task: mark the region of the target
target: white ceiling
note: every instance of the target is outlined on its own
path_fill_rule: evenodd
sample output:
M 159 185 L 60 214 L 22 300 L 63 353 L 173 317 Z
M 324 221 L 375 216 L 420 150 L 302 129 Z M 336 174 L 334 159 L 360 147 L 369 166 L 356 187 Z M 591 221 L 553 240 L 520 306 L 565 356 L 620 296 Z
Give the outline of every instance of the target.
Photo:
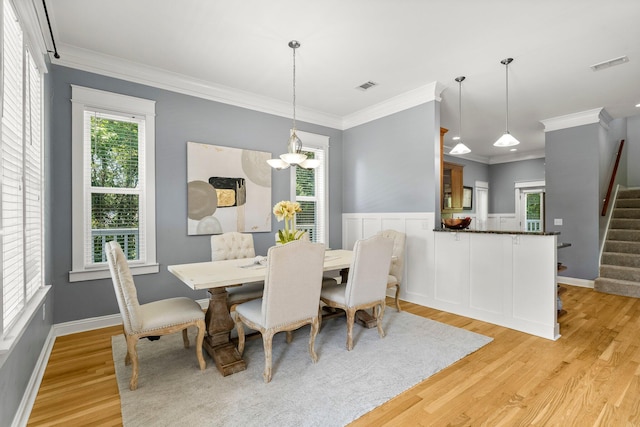
M 292 50 L 286 45 L 294 38 L 302 43 L 296 54 L 298 119 L 345 128 L 357 118 L 414 93 L 428 90 L 442 97 L 440 125 L 450 129 L 444 144 L 453 147 L 452 136 L 458 133 L 458 76 L 467 76 L 462 86 L 463 140 L 473 151 L 471 158 L 495 161 L 509 152 L 491 145 L 505 131 L 505 67 L 499 62 L 506 57 L 515 58 L 509 69 L 509 131 L 521 141 L 517 154 L 533 156 L 545 148 L 542 120 L 603 107 L 614 119 L 640 114 L 640 43 L 640 0 L 539 0 L 535 1 L 479 0 L 269 0 L 217 1 L 193 0 L 48 0 L 47 5 L 60 58 L 52 62 L 194 94 L 203 93 L 216 99 L 290 117 L 292 90 Z M 624 55 L 629 56 L 626 64 L 595 72 L 589 66 Z M 379 85 L 365 92 L 355 88 L 370 79 Z M 41 25 L 47 27 L 41 10 Z

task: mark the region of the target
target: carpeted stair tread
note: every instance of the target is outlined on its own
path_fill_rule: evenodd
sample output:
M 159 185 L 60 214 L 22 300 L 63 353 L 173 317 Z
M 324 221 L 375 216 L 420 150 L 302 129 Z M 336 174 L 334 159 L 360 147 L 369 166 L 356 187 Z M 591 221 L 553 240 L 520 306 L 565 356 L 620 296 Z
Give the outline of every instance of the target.
M 610 224 L 611 229 L 623 229 L 640 230 L 640 219 L 620 218 L 612 218 Z
M 640 208 L 640 199 L 618 199 L 615 205 L 615 209 L 622 208 Z
M 607 278 L 624 280 L 636 282 L 636 286 L 640 286 L 640 268 L 629 267 L 623 266 L 618 266 L 602 264 L 600 268 L 600 278 Z
M 623 266 L 628 267 L 640 268 L 640 255 L 636 254 L 623 253 L 613 252 L 604 252 L 602 255 L 601 265 Z
M 622 208 L 616 207 L 613 212 L 613 218 L 617 218 L 640 219 L 640 208 L 626 208 L 628 207 Z
M 636 188 L 634 189 L 620 190 L 618 193 L 617 198 L 620 199 L 632 199 L 637 198 L 635 199 L 640 199 L 640 189 Z
M 636 254 L 640 255 L 640 242 L 632 241 L 606 240 L 604 250 L 606 252 L 624 253 L 631 254 Z
M 618 295 L 621 295 L 640 298 L 640 283 L 632 281 L 600 277 L 594 280 L 594 290 L 601 292 Z
M 622 229 L 610 229 L 608 235 L 608 239 L 618 241 L 623 241 L 640 242 L 640 230 Z

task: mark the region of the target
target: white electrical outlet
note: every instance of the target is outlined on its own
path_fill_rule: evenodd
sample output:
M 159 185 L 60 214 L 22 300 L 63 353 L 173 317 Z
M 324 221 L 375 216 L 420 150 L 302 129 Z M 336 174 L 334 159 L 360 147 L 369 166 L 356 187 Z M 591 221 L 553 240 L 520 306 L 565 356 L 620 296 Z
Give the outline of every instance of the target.
M 563 219 L 561 218 L 555 218 L 554 221 L 554 225 L 558 226 L 562 226 L 563 224 Z
M 42 311 L 42 315 L 43 321 L 46 320 L 46 304 L 43 304 L 42 309 L 43 307 Z

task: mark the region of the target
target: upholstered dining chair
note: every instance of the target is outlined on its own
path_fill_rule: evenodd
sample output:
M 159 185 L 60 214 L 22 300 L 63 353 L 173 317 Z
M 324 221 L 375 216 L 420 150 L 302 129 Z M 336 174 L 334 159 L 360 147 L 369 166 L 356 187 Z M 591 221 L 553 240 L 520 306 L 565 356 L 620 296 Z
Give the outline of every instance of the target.
M 328 276 L 323 276 L 322 281 L 322 285 L 323 287 L 328 286 L 330 286 L 338 284 L 338 282 L 336 278 Z M 308 232 L 304 232 L 306 233 L 303 233 L 299 240 L 308 241 L 310 241 L 310 236 Z M 276 245 L 280 245 L 283 243 L 280 243 L 278 233 L 275 233 L 275 239 Z
M 272 341 L 275 334 L 282 331 L 287 331 L 287 343 L 291 342 L 292 336 L 291 331 L 311 323 L 309 343 L 309 352 L 314 363 L 317 361 L 314 345 L 319 326 L 319 306 L 325 248 L 324 244 L 298 240 L 281 245 L 274 246 L 269 249 L 267 257 L 267 270 L 263 297 L 258 300 L 253 300 L 236 306 L 236 327 L 238 334 L 238 351 L 242 355 L 245 345 L 245 336 L 243 324 L 260 332 L 262 336 L 265 356 L 265 365 L 263 375 L 265 383 L 271 382 L 272 374 Z
M 393 240 L 393 247 L 391 264 L 387 282 L 387 289 L 396 287 L 395 294 L 395 303 L 397 311 L 401 311 L 401 308 L 399 300 L 400 287 L 403 276 L 404 268 L 404 258 L 406 234 L 389 228 L 378 233 L 382 236 Z
M 132 364 L 132 373 L 129 385 L 130 390 L 136 390 L 139 372 L 139 364 L 136 346 L 139 339 L 144 337 L 165 335 L 182 331 L 184 347 L 189 348 L 188 329 L 191 325 L 197 327 L 198 331 L 196 342 L 196 354 L 200 369 L 204 370 L 206 366 L 202 353 L 202 348 L 205 331 L 205 315 L 199 304 L 190 298 L 182 297 L 171 298 L 152 302 L 145 304 L 139 304 L 136 287 L 125 256 L 119 244 L 115 240 L 105 244 L 105 249 L 117 301 L 122 318 L 127 347 L 127 354 L 125 358 L 125 365 Z
M 212 261 L 235 259 L 256 258 L 253 238 L 252 234 L 236 232 L 227 232 L 219 235 L 212 235 L 211 240 L 211 247 Z M 235 305 L 262 297 L 264 285 L 263 281 L 241 284 L 226 288 L 227 294 L 227 306 L 231 310 Z
M 393 240 L 379 235 L 368 238 L 356 241 L 353 251 L 353 257 L 346 285 L 338 285 L 326 287 L 322 289 L 320 298 L 328 307 L 345 310 L 347 319 L 347 350 L 353 350 L 353 327 L 357 311 L 372 308 L 380 338 L 385 337 L 381 322 L 384 314 L 387 283 L 393 248 Z

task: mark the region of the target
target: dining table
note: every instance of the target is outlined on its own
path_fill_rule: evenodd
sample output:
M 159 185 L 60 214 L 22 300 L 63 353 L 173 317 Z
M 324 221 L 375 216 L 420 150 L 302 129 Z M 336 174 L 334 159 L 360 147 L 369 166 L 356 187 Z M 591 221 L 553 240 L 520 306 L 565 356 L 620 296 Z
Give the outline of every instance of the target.
M 212 358 L 221 374 L 225 376 L 245 370 L 247 365 L 239 353 L 235 344 L 231 339 L 231 331 L 235 328 L 235 323 L 231 316 L 227 302 L 227 287 L 265 280 L 266 272 L 266 258 L 262 257 L 248 258 L 169 265 L 167 270 L 193 290 L 208 290 L 209 296 L 209 301 L 205 316 L 206 332 L 203 347 Z M 351 264 L 353 254 L 351 250 L 336 249 L 325 251 L 324 271 L 339 271 L 345 281 L 348 270 Z

